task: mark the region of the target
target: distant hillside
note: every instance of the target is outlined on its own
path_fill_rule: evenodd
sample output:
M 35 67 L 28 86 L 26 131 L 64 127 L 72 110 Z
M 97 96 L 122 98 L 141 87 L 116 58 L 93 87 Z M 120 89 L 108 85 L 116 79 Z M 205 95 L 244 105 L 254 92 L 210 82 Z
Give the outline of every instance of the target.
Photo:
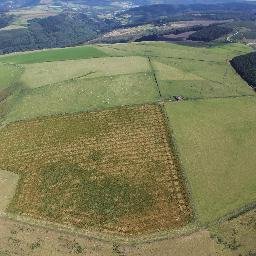
M 245 2 L 243 3 L 232 3 L 210 4 L 211 5 L 203 4 L 180 5 L 160 4 L 148 5 L 132 8 L 126 11 L 119 14 L 119 19 L 127 20 L 127 24 L 136 24 L 136 25 L 149 23 L 150 22 L 164 22 L 180 20 L 206 19 L 215 20 L 229 19 L 240 20 L 255 20 L 256 4 L 255 2 Z
M 1 0 L 0 5 L 0 11 L 6 9 L 6 10 L 14 8 L 24 7 L 36 5 L 40 3 L 40 0 Z
M 209 4 L 221 3 L 236 2 L 244 2 L 241 0 L 130 0 L 129 2 L 136 5 L 142 5 L 161 4 L 196 4 L 200 3 Z M 85 3 L 91 5 L 106 5 L 110 4 L 114 2 L 120 2 L 122 1 L 114 0 L 94 0 L 96 1 L 88 0 L 68 0 L 71 2 L 82 3 L 80 4 Z
M 0 31 L 0 53 L 7 53 L 17 51 L 58 47 L 68 46 L 85 42 L 97 36 L 98 34 L 109 30 L 115 28 L 116 24 L 112 21 L 92 19 L 82 13 L 64 13 L 62 14 L 42 19 L 34 19 L 29 22 L 27 29 L 19 29 L 8 31 Z
M 256 3 L 245 2 L 240 3 L 202 4 L 191 4 L 187 5 L 181 4 L 163 4 L 145 5 L 128 9 L 130 2 L 122 2 L 124 6 L 120 5 L 121 12 L 112 11 L 112 6 L 106 16 L 99 10 L 108 8 L 81 8 L 76 11 L 67 11 L 69 7 L 61 9 L 66 10 L 58 15 L 45 18 L 30 19 L 26 19 L 24 23 L 25 27 L 7 31 L 3 30 L 0 31 L 0 54 L 21 51 L 46 48 L 63 47 L 82 44 L 99 37 L 106 33 L 118 28 L 124 29 L 147 24 L 164 27 L 167 23 L 178 21 L 194 21 L 202 20 L 219 21 L 223 22 L 223 20 L 246 21 L 254 22 L 256 19 Z M 232 29 L 222 29 L 203 31 L 209 39 L 216 38 L 236 28 L 230 25 Z M 92 2 L 91 0 L 69 0 L 78 3 L 89 3 L 92 5 L 106 5 L 111 4 L 109 0 L 97 0 Z M 5 26 L 12 25 L 12 15 L 0 15 L 0 28 Z M 36 4 L 40 0 L 17 0 L 15 4 Z M 134 0 L 133 4 L 144 4 L 154 2 L 151 0 Z M 16 24 L 20 24 L 19 15 L 14 16 Z M 156 31 L 147 32 L 140 36 L 155 34 Z M 42 0 L 39 3 L 54 3 L 54 1 Z M 177 0 L 162 0 L 160 2 L 174 2 Z M 122 3 L 118 0 L 117 3 Z
M 5 27 L 9 25 L 13 20 L 14 19 L 13 15 L 9 15 L 3 14 L 1 15 L 0 16 L 0 29 Z

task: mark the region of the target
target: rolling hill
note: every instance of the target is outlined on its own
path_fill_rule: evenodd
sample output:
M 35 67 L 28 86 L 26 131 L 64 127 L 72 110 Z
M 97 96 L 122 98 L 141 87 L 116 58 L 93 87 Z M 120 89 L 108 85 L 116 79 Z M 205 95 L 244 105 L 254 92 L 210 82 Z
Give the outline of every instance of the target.
M 90 253 L 94 255 L 139 255 L 164 255 L 164 250 L 177 248 L 177 256 L 186 250 L 196 256 L 200 250 L 204 253 L 223 256 L 234 251 L 244 256 L 255 250 L 254 233 L 256 193 L 255 178 L 256 115 L 254 110 L 256 105 L 255 91 L 236 72 L 230 64 L 231 60 L 241 55 L 250 56 L 252 49 L 244 44 L 216 44 L 212 46 L 195 47 L 161 42 L 141 42 L 122 44 L 100 44 L 8 54 L 0 56 L 0 225 L 0 234 L 7 233 L 8 237 L 0 238 L 0 253 L 7 251 L 1 245 L 7 246 L 10 252 L 19 252 L 20 248 L 27 253 L 39 252 L 45 248 L 60 248 L 56 255 Z M 46 22 L 41 24 L 50 34 L 54 28 Z M 22 242 L 29 238 L 31 242 Z

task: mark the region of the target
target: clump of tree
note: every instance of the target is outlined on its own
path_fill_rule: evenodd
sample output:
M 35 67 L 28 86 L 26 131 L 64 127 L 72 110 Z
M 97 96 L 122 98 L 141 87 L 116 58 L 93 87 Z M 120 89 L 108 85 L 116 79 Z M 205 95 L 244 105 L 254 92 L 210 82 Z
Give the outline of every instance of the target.
M 239 56 L 236 57 L 231 60 L 231 64 L 233 67 L 242 78 L 252 87 L 256 90 L 256 52 L 253 52 L 248 54 Z
M 198 41 L 209 42 L 219 38 L 232 32 L 234 30 L 231 28 L 225 27 L 217 25 L 211 25 L 209 26 L 204 28 L 190 35 L 188 39 L 189 39 L 193 41 Z

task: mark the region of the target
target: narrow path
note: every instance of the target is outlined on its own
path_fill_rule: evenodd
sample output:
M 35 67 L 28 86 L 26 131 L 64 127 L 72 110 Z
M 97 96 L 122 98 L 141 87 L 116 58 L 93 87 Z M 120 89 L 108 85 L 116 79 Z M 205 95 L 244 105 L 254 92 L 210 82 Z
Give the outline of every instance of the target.
M 217 256 L 216 249 L 216 242 L 211 237 L 209 231 L 202 229 L 195 230 L 193 233 L 182 236 L 174 237 L 167 237 L 163 239 L 146 242 L 130 243 L 126 241 L 120 241 L 116 240 L 110 241 L 104 241 L 72 233 L 64 233 L 58 230 L 50 229 L 11 220 L 0 217 L 0 255 L 25 255 L 29 256 L 36 255 L 52 255 L 59 256 L 68 255 L 73 256 L 80 255 L 103 256 L 123 255 L 124 256 L 160 256 L 167 255 L 172 256 L 195 255 L 208 255 Z

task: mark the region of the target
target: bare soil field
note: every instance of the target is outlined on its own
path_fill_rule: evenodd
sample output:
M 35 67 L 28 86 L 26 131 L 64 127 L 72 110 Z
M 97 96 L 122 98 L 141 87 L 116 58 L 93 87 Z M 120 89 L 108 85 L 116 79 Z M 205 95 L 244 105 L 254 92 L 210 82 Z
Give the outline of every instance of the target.
M 169 144 L 169 135 L 164 116 L 159 106 L 150 105 L 138 107 L 126 107 L 119 109 L 37 119 L 26 122 L 19 122 L 8 125 L 0 131 L 0 142 L 2 146 L 0 150 L 0 168 L 22 175 L 14 199 L 8 208 L 9 212 L 47 221 L 74 226 L 78 228 L 112 232 L 122 234 L 137 234 L 181 227 L 191 219 L 191 209 L 189 205 L 186 190 L 183 184 L 178 164 Z

